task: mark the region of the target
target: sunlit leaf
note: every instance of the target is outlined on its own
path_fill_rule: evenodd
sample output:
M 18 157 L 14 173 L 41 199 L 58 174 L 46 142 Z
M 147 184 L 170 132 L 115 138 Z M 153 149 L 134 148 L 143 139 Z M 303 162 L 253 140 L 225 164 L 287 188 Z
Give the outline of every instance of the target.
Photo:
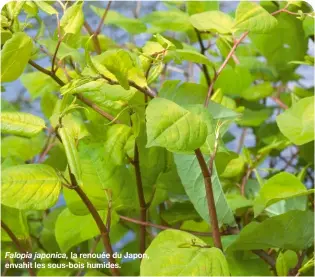
M 30 165 L 20 165 L 8 168 L 2 171 L 1 181 L 2 185 L 1 203 L 12 208 L 23 209 L 44 210 L 53 206 L 58 199 L 61 187 L 61 183 L 54 169 L 47 165 L 28 164 Z
M 2 112 L 0 116 L 1 126 L 1 132 L 5 134 L 10 134 L 23 136 L 28 137 L 32 137 L 39 133 L 39 132 L 45 128 L 45 121 L 41 118 L 37 116 L 33 115 L 29 113 L 15 112 Z

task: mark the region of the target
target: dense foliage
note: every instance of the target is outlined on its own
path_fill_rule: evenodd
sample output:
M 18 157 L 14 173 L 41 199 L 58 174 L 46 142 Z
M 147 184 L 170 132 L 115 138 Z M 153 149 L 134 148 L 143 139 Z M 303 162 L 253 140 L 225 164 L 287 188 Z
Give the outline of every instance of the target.
M 169 1 L 157 3 L 158 9 L 145 12 L 146 1 L 124 2 L 124 14 L 118 11 L 119 2 L 13 1 L 6 4 L 1 10 L 1 61 L 2 103 L 1 122 L 2 144 L 1 211 L 2 275 L 73 276 L 133 275 L 150 276 L 160 275 L 179 276 L 297 276 L 314 275 L 314 193 L 313 186 L 314 128 L 313 57 L 309 55 L 314 43 L 314 12 L 306 2 L 265 1 L 260 3 L 242 1 L 236 5 L 211 1 Z M 20 83 L 28 94 L 11 99 Z M 41 268 L 25 266 L 32 260 L 42 264 Z M 114 39 L 116 33 L 128 34 L 126 39 Z M 34 259 L 34 253 L 48 254 L 41 259 Z M 88 253 L 103 254 L 96 256 L 79 255 Z M 95 269 L 91 264 L 108 266 Z M 24 268 L 10 266 L 23 263 Z

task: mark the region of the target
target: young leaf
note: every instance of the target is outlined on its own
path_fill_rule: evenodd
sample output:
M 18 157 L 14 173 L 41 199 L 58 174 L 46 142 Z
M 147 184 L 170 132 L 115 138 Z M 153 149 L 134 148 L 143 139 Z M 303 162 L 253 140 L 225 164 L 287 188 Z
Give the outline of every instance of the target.
M 212 31 L 217 32 L 221 34 L 227 34 L 232 33 L 233 27 L 234 21 L 233 23 L 233 18 L 231 17 L 227 14 L 220 11 L 210 11 L 206 12 L 195 14 L 190 17 L 190 21 L 193 26 L 197 29 L 203 31 Z
M 82 185 L 81 172 L 82 172 L 79 158 L 78 153 L 76 148 L 76 144 L 74 138 L 71 134 L 69 129 L 66 127 L 61 127 L 58 129 L 58 133 L 64 146 L 65 151 L 67 158 L 69 167 L 71 172 L 75 177 L 78 184 L 78 185 Z
M 140 86 L 143 87 L 147 85 L 145 77 L 142 71 L 137 66 L 134 59 L 128 51 L 121 49 L 112 50 L 105 52 L 102 56 L 102 60 L 101 64 L 106 67 L 108 71 L 109 71 L 115 76 L 122 87 L 127 90 L 129 89 L 129 83 L 128 78 L 136 83 Z
M 39 117 L 33 115 L 28 113 L 18 112 L 2 112 L 0 116 L 1 128 L 1 132 L 5 134 L 11 134 L 23 136 L 28 137 L 32 137 L 39 133 L 43 129 L 45 128 L 45 121 Z
M 54 205 L 58 199 L 61 187 L 61 184 L 58 176 L 53 168 L 47 165 L 41 164 L 28 164 L 26 165 L 21 165 L 10 167 L 4 170 L 3 170 L 1 178 L 2 188 L 1 200 L 2 204 L 10 207 L 19 209 L 42 210 L 48 209 Z
M 57 10 L 51 6 L 51 4 L 46 3 L 48 2 L 42 1 L 35 1 L 34 3 L 42 10 L 46 13 L 50 15 L 57 14 L 58 14 Z
M 312 97 L 307 97 L 300 100 L 287 110 L 276 118 L 277 123 L 280 130 L 289 140 L 295 144 L 300 145 L 307 143 L 314 140 L 314 96 Z
M 314 230 L 313 226 L 314 224 L 314 213 L 310 211 L 302 211 L 294 210 L 281 215 L 272 217 L 260 223 L 256 222 L 252 222 L 244 227 L 241 231 L 236 241 L 229 246 L 227 251 L 264 249 L 269 248 L 280 248 L 294 250 L 300 250 L 305 249 L 313 244 Z
M 115 124 L 109 128 L 105 136 L 106 141 L 105 144 L 105 154 L 107 159 L 111 160 L 113 164 L 118 165 L 122 165 L 126 157 L 126 153 L 125 153 L 124 149 L 128 140 L 132 133 L 132 129 L 129 126 L 121 124 Z
M 288 276 L 290 268 L 294 268 L 298 261 L 297 259 L 297 255 L 294 251 L 290 250 L 288 250 L 283 253 L 281 251 L 278 256 L 276 261 L 276 265 L 277 275 L 280 276 Z
M 23 33 L 19 32 L 13 34 L 11 38 L 5 43 L 1 51 L 1 82 L 10 82 L 16 80 L 23 72 L 30 58 L 33 46 L 31 38 L 27 35 Z
M 61 250 L 61 251 L 66 252 L 72 247 L 82 242 L 92 238 L 98 235 L 100 231 L 99 230 L 91 214 L 86 215 L 82 216 L 78 216 L 71 213 L 69 209 L 64 209 L 59 215 L 57 219 L 55 229 L 56 239 Z M 107 212 L 108 211 L 104 210 L 99 213 L 104 222 L 106 225 Z M 112 213 L 111 220 L 111 224 L 115 224 L 118 220 L 116 213 Z
M 185 189 L 186 193 L 193 204 L 196 210 L 199 214 L 206 222 L 210 223 L 209 213 L 207 203 L 204 181 L 198 161 L 195 155 L 183 155 L 178 154 L 174 155 L 175 161 L 179 175 Z M 216 205 L 216 209 L 218 220 L 219 226 L 225 224 L 229 226 L 234 226 L 236 225 L 233 213 L 226 200 L 219 177 L 218 178 L 217 171 L 214 165 L 214 168 L 211 180 L 214 193 L 214 197 Z M 208 165 L 209 158 L 205 161 Z
M 153 241 L 145 252 L 150 258 L 143 258 L 140 267 L 140 276 L 150 276 L 154 275 L 163 276 L 228 276 L 230 275 L 227 262 L 224 255 L 221 250 L 213 247 L 211 248 L 203 248 L 207 244 L 195 236 L 185 232 L 177 230 L 167 230 L 160 233 Z M 181 247 L 182 244 L 188 247 Z
M 79 1 L 67 9 L 66 10 L 63 16 L 60 21 L 60 26 L 65 33 L 68 34 L 74 34 L 79 33 L 81 29 L 84 21 L 84 15 L 82 10 L 83 2 Z
M 256 217 L 267 207 L 279 201 L 291 198 L 305 195 L 309 194 L 314 193 L 313 189 L 308 190 L 300 181 L 297 177 L 289 173 L 285 172 L 281 172 L 267 180 L 260 191 L 259 196 L 255 199 L 254 204 L 254 213 Z
M 277 24 L 277 20 L 262 7 L 258 4 L 250 2 L 245 2 L 241 1 L 236 10 L 235 24 L 234 27 L 237 30 L 242 30 L 249 31 L 253 33 L 265 33 L 273 29 Z
M 192 151 L 200 147 L 205 141 L 207 134 L 207 128 L 205 123 L 201 120 L 200 116 L 196 115 L 181 107 L 175 103 L 166 99 L 158 98 L 151 100 L 146 110 L 147 130 L 147 134 L 148 138 L 147 147 L 158 146 L 164 147 L 173 152 L 185 152 Z

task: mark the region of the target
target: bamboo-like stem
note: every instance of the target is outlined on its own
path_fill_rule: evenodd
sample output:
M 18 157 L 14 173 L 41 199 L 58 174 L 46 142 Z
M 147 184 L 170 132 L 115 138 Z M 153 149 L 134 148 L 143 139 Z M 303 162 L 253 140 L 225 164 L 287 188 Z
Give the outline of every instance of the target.
M 216 247 L 222 250 L 222 246 L 220 234 L 219 227 L 216 210 L 214 197 L 212 185 L 211 175 L 206 163 L 206 162 L 199 148 L 195 150 L 195 154 L 198 160 L 204 179 L 206 194 L 208 208 L 209 214 L 212 230 L 214 243 L 215 247 Z
M 137 143 L 135 143 L 134 150 L 134 158 L 133 163 L 135 170 L 137 189 L 137 191 L 140 208 L 140 219 L 142 222 L 146 222 L 147 205 L 145 199 L 144 195 L 143 186 L 141 175 L 139 159 L 139 152 L 138 148 Z M 145 251 L 146 247 L 146 226 L 144 225 L 140 225 L 140 252 L 142 255 Z
M 240 43 L 245 39 L 249 32 L 248 31 L 244 33 L 243 33 L 241 37 L 237 40 L 235 42 L 233 46 L 222 64 L 215 74 L 209 87 L 206 99 L 204 104 L 206 108 L 208 106 L 210 99 L 214 86 L 215 83 L 222 71 L 226 66 L 232 56 L 234 55 L 235 51 Z

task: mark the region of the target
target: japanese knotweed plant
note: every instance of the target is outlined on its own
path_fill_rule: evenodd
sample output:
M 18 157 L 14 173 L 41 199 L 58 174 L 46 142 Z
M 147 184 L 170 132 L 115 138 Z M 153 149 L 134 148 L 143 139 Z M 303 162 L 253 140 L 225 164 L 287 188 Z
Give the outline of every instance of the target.
M 314 199 L 313 181 L 314 129 L 314 99 L 312 77 L 314 58 L 309 54 L 314 42 L 314 13 L 309 4 L 301 1 L 240 2 L 236 5 L 214 1 L 117 2 L 49 1 L 11 1 L 3 6 L 1 12 L 1 71 L 2 109 L 1 118 L 2 148 L 1 207 L 2 275 L 45 276 L 103 276 L 107 275 L 174 276 L 294 276 L 313 275 Z M 34 253 L 46 255 L 40 266 L 11 267 L 7 265 L 34 262 Z M 103 263 L 110 266 L 92 268 Z M 21 94 L 21 83 L 27 94 Z

